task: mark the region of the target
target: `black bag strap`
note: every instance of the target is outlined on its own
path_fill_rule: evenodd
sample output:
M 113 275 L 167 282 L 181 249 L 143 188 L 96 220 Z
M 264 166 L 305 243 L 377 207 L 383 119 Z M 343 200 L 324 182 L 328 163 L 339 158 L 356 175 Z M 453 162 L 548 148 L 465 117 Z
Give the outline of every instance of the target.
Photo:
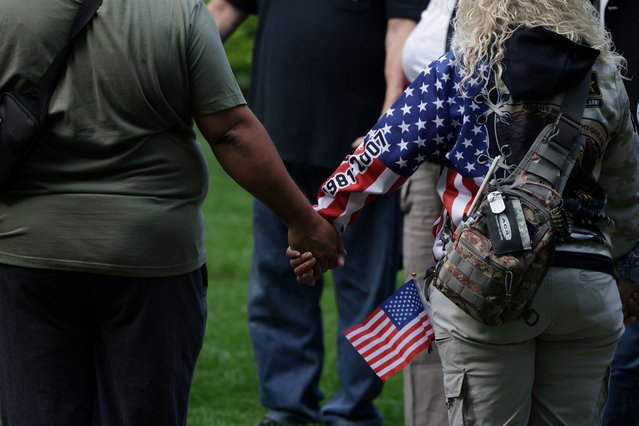
M 546 141 L 540 138 L 544 131 L 535 141 L 520 163 L 517 170 L 523 170 L 546 180 L 560 193 L 562 193 L 578 157 L 584 148 L 586 139 L 581 132 L 581 120 L 589 92 L 592 73 L 590 69 L 579 82 L 567 90 L 562 103 L 559 115 L 554 123 L 550 125 L 553 129 L 553 133 Z
M 68 41 L 64 47 L 48 67 L 35 86 L 35 88 L 40 98 L 46 100 L 44 104 L 45 109 L 65 66 L 71 52 L 71 50 L 78 36 L 83 30 L 95 15 L 103 0 L 84 0 L 81 4 L 74 20 Z

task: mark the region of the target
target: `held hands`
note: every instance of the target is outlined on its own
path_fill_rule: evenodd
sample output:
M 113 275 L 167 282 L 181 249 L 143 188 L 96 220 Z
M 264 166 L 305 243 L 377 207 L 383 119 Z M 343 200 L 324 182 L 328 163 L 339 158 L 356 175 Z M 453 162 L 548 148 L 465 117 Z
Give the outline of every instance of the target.
M 311 252 L 300 253 L 300 252 L 288 247 L 286 253 L 290 260 L 291 265 L 299 283 L 305 283 L 311 286 L 313 286 L 319 278 L 323 272 L 317 265 L 317 261 Z M 341 256 L 337 265 L 339 267 L 343 266 L 344 262 L 344 256 Z
M 317 266 L 317 261 L 310 252 L 301 253 L 289 247 L 288 247 L 285 254 L 289 257 L 291 266 L 293 269 L 299 283 L 305 283 L 312 286 L 322 273 L 321 269 Z
M 335 227 L 316 213 L 309 220 L 289 228 L 289 247 L 286 252 L 298 282 L 314 285 L 324 271 L 343 266 L 345 253 L 342 237 Z

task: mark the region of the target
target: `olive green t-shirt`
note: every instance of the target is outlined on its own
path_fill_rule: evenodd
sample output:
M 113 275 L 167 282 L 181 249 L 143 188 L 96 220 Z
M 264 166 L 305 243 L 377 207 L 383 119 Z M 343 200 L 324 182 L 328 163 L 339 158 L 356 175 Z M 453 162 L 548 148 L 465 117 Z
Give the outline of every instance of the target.
M 193 133 L 193 117 L 226 109 L 245 103 L 230 69 L 212 17 L 202 2 L 197 0 L 104 0 L 97 16 L 78 40 L 50 105 L 46 131 L 30 156 L 0 193 L 0 263 L 37 268 L 47 268 L 142 277 L 169 276 L 194 271 L 206 261 L 203 243 L 203 220 L 200 209 L 208 187 L 208 172 L 202 150 Z M 80 2 L 76 0 L 3 0 L 0 16 L 0 90 L 35 82 L 65 43 Z

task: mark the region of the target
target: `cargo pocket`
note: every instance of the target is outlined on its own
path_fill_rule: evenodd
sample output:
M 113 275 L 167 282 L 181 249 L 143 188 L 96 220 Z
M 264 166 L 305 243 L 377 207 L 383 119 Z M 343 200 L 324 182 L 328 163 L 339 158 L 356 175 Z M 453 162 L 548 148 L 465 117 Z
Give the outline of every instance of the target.
M 601 386 L 600 393 L 599 397 L 597 401 L 597 405 L 592 422 L 592 425 L 600 425 L 601 421 L 608 398 L 609 393 L 610 379 L 611 372 L 610 367 L 607 367 L 607 371 Z
M 462 370 L 443 370 L 446 404 L 448 412 L 449 425 L 454 426 L 474 425 L 476 423 L 474 413 L 470 404 L 466 397 L 466 373 Z

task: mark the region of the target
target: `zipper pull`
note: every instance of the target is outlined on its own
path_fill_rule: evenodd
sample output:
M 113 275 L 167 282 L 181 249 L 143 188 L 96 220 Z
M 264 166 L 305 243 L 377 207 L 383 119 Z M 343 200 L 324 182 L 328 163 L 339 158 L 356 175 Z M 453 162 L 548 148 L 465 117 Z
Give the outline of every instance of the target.
M 512 300 L 513 275 L 511 271 L 508 271 L 505 276 L 505 302 L 509 304 Z

